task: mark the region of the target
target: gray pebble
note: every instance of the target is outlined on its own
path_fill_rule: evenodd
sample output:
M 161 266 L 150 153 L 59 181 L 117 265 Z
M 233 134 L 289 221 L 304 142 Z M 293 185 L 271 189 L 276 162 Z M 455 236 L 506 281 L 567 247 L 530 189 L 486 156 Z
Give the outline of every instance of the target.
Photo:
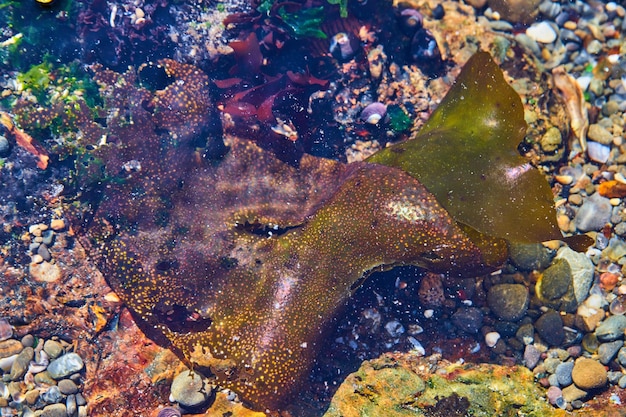
M 535 323 L 535 328 L 540 337 L 547 343 L 550 345 L 561 345 L 565 338 L 565 332 L 563 328 L 563 322 L 559 313 L 553 310 L 550 310 L 539 317 Z
M 578 211 L 574 219 L 574 223 L 578 230 L 582 232 L 597 231 L 603 228 L 610 219 L 612 210 L 612 207 L 608 198 L 603 197 L 597 193 L 595 193 L 585 201 Z
M 618 386 L 623 389 L 626 388 L 626 375 L 623 375 L 618 382 Z
M 618 371 L 611 371 L 607 372 L 607 378 L 609 383 L 616 386 L 623 375 L 622 372 Z
M 586 254 L 577 252 L 568 247 L 562 247 L 557 253 L 556 259 L 566 259 L 569 265 L 571 274 L 574 293 L 575 298 L 578 304 L 582 303 L 588 296 L 594 277 L 594 266 L 592 262 Z
M 44 344 L 44 350 L 48 355 L 50 359 L 55 359 L 60 356 L 63 352 L 63 346 L 58 342 L 54 340 L 47 340 Z
M 594 77 L 591 81 L 588 87 L 588 91 L 589 91 L 598 97 L 602 96 L 602 95 L 604 91 L 604 81 Z
M 600 323 L 595 332 L 597 339 L 602 342 L 609 342 L 624 337 L 624 332 L 626 329 L 626 317 L 621 315 L 617 316 L 614 315 L 609 317 Z
M 541 49 L 538 43 L 534 40 L 524 33 L 520 33 L 515 36 L 515 41 L 525 49 L 529 51 L 535 56 L 541 56 Z
M 41 244 L 38 248 L 37 250 L 37 254 L 41 256 L 45 261 L 49 261 L 53 258 L 52 257 L 46 245 L 45 244 Z
M 598 124 L 591 124 L 587 134 L 588 138 L 592 140 L 605 145 L 610 145 L 613 141 L 613 135 L 605 128 Z
M 604 365 L 608 365 L 615 357 L 620 349 L 624 346 L 624 343 L 620 340 L 616 341 L 603 343 L 599 346 L 598 351 L 598 360 Z
M 553 374 L 548 377 L 548 381 L 551 387 L 552 386 L 559 387 L 561 386 L 558 381 L 558 378 L 556 374 Z
M 62 393 L 66 395 L 70 394 L 74 394 L 78 392 L 78 388 L 76 384 L 71 380 L 67 379 L 63 379 L 58 382 L 58 386 L 61 392 Z
M 551 266 L 542 273 L 536 287 L 537 295 L 544 305 L 561 311 L 572 312 L 576 310 L 578 304 L 574 293 L 573 280 L 570 266 L 567 260 L 562 258 L 556 258 Z
M 489 307 L 494 314 L 501 319 L 507 321 L 516 321 L 522 318 L 526 313 L 528 308 L 529 298 L 528 290 L 524 285 L 518 284 L 499 284 L 491 287 L 488 292 L 487 301 Z
M 552 261 L 553 255 L 546 247 L 541 244 L 523 244 L 511 242 L 509 252 L 509 256 L 512 263 L 519 269 L 523 271 L 542 270 L 548 267 Z
M 40 243 L 38 242 L 33 242 L 29 244 L 29 252 L 32 254 L 36 254 L 38 247 L 39 249 Z
M 68 353 L 50 362 L 50 363 L 47 369 L 51 377 L 57 380 L 64 378 L 70 375 L 80 371 L 83 369 L 84 365 L 83 361 L 78 354 L 71 352 L 73 353 Z
M 574 362 L 565 362 L 560 364 L 556 367 L 555 374 L 558 380 L 559 386 L 567 386 L 573 383 L 572 378 L 572 371 L 574 366 Z
M 516 332 L 516 338 L 525 345 L 533 344 L 534 340 L 534 329 L 533 325 L 529 323 L 525 323 L 518 328 Z
M 549 357 L 544 360 L 543 364 L 545 369 L 547 373 L 553 374 L 555 373 L 558 366 L 562 363 L 560 359 L 555 357 Z
M 10 144 L 8 140 L 4 135 L 0 135 L 0 157 L 5 157 L 9 154 L 10 148 Z
M 541 357 L 541 352 L 534 346 L 529 344 L 525 347 L 524 354 L 524 362 L 525 366 L 532 370 L 537 366 Z
M 63 396 L 60 391 L 58 387 L 59 386 L 54 385 L 54 386 L 49 387 L 47 391 L 45 393 L 41 394 L 41 398 L 49 404 L 55 404 L 60 402 L 63 400 Z
M 71 417 L 72 417 L 77 414 L 77 405 L 75 395 L 72 394 L 67 396 L 66 401 L 66 405 L 67 415 Z
M 81 406 L 86 405 L 86 401 L 82 394 L 81 393 L 77 393 L 76 396 L 76 402 L 78 406 Z
M 604 104 L 602 108 L 602 112 L 604 116 L 608 117 L 618 112 L 619 110 L 619 104 L 613 100 L 609 100 L 608 102 Z
M 48 229 L 42 233 L 42 237 L 43 239 L 42 243 L 49 247 L 51 246 L 54 240 L 54 235 L 55 237 L 54 231 L 50 229 Z
M 452 323 L 459 329 L 467 333 L 474 334 L 478 333 L 478 332 L 482 326 L 483 320 L 483 314 L 478 308 L 472 307 L 460 307 L 452 316 Z
M 511 32 L 513 29 L 513 25 L 503 20 L 498 20 L 496 21 L 489 21 L 489 26 L 492 30 L 504 32 Z
M 53 404 L 47 406 L 43 408 L 42 412 L 39 417 L 67 417 L 67 413 L 66 406 L 63 404 Z
M 34 347 L 35 340 L 33 335 L 29 334 L 28 334 L 23 337 L 22 336 L 21 342 L 24 347 Z
M 561 4 L 548 0 L 547 0 L 542 2 L 539 6 L 539 11 L 548 18 L 553 19 L 561 13 L 562 9 Z
M 13 381 L 18 381 L 25 375 L 30 363 L 34 358 L 34 349 L 31 347 L 25 347 L 18 355 L 13 363 L 10 373 L 10 379 Z
M 184 371 L 176 376 L 172 382 L 170 399 L 172 402 L 176 402 L 185 408 L 196 409 L 202 407 L 207 404 L 210 399 L 213 390 L 210 384 L 207 383 L 201 375 L 195 372 L 188 371 Z
M 624 367 L 626 367 L 626 347 L 624 347 L 619 350 L 617 357 L 618 362 Z

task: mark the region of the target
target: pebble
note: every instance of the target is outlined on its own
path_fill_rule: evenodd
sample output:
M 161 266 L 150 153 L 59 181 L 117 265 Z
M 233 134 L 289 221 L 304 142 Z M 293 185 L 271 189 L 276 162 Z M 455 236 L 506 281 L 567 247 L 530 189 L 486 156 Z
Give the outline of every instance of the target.
M 0 135 L 0 157 L 5 157 L 9 154 L 10 148 L 10 144 L 8 140 L 4 135 Z
M 33 335 L 29 334 L 28 334 L 24 336 L 23 336 L 21 340 L 22 345 L 25 347 L 34 347 L 35 339 Z
M 597 162 L 602 163 L 606 163 L 610 156 L 610 147 L 599 143 L 598 142 L 588 141 L 587 146 L 587 151 L 590 159 Z
M 562 398 L 562 393 L 561 389 L 555 386 L 551 386 L 548 390 L 546 394 L 547 398 L 551 405 L 556 405 L 556 402 L 558 398 Z
M 6 358 L 18 354 L 22 351 L 23 347 L 20 341 L 13 339 L 8 339 L 0 342 L 0 358 Z
M 50 228 L 55 231 L 60 231 L 64 229 L 65 227 L 65 221 L 62 219 L 53 219 L 50 224 Z
M 41 244 L 38 248 L 37 250 L 37 254 L 41 256 L 44 261 L 49 261 L 53 258 L 52 257 L 46 245 L 45 244 Z
M 526 31 L 526 35 L 537 42 L 548 44 L 553 43 L 557 38 L 557 34 L 551 24 L 545 21 L 541 21 L 543 22 L 536 23 L 530 26 Z
M 493 348 L 497 344 L 501 337 L 499 333 L 497 332 L 488 332 L 485 336 L 485 342 L 488 347 Z
M 63 346 L 58 342 L 54 340 L 50 339 L 47 339 L 44 344 L 43 349 L 48 355 L 50 359 L 55 359 L 60 356 L 63 352 Z
M 595 331 L 595 335 L 599 341 L 604 342 L 609 342 L 624 337 L 624 332 L 626 329 L 626 317 L 622 315 L 614 315 L 616 316 L 611 316 L 606 319 L 599 324 Z
M 42 412 L 39 417 L 68 417 L 66 406 L 63 404 L 53 404 L 47 406 L 43 408 Z
M 452 323 L 459 329 L 467 333 L 474 334 L 478 333 L 483 323 L 483 314 L 480 309 L 473 307 L 460 307 L 452 316 Z
M 563 322 L 559 313 L 553 310 L 550 310 L 539 317 L 535 323 L 535 328 L 541 339 L 550 345 L 558 346 L 565 340 L 565 333 L 563 327 Z
M 555 374 L 559 385 L 564 387 L 572 384 L 572 371 L 574 366 L 574 362 L 564 362 L 556 366 Z
M 30 363 L 34 358 L 34 349 L 31 347 L 26 347 L 20 352 L 13 363 L 10 373 L 10 379 L 13 381 L 17 381 L 23 377 L 28 369 Z
M 209 400 L 212 393 L 212 388 L 204 379 L 200 374 L 189 371 L 183 371 L 174 378 L 171 387 L 170 401 L 175 402 L 186 408 L 195 409 L 206 405 Z
M 74 416 L 77 411 L 77 407 L 76 398 L 74 394 L 72 394 L 67 396 L 65 405 L 66 405 L 67 416 Z
M 66 377 L 72 374 L 79 372 L 83 369 L 84 365 L 83 361 L 78 354 L 71 352 L 73 353 L 68 353 L 50 362 L 47 370 L 53 379 L 58 380 Z
M 507 321 L 516 321 L 522 318 L 527 312 L 529 301 L 529 292 L 525 285 L 518 284 L 499 284 L 491 287 L 488 292 L 487 301 L 489 307 L 494 314 L 501 319 Z
M 542 270 L 548 267 L 552 261 L 553 256 L 547 248 L 541 244 L 521 244 L 512 242 L 510 245 L 509 254 L 510 259 L 517 268 L 522 271 Z
M 555 127 L 550 127 L 543 135 L 540 140 L 540 146 L 543 151 L 548 153 L 556 151 L 560 147 L 562 143 L 562 137 L 561 133 L 559 129 Z
M 576 310 L 577 306 L 576 298 L 574 293 L 571 269 L 567 260 L 562 258 L 556 258 L 551 266 L 542 273 L 536 285 L 536 293 L 539 298 L 546 306 L 562 311 L 572 312 Z
M 572 373 L 572 378 L 575 385 L 582 390 L 590 390 L 602 387 L 607 383 L 607 372 L 604 366 L 595 360 L 587 358 L 578 358 L 575 363 Z
M 68 379 L 63 379 L 58 382 L 59 391 L 60 390 L 62 394 L 68 395 L 70 394 L 74 394 L 78 392 L 78 388 L 77 386 L 72 380 Z
M 601 196 L 597 193 L 595 193 L 585 201 L 578 211 L 574 219 L 574 222 L 578 230 L 582 232 L 597 231 L 603 228 L 610 220 L 612 209 L 609 199 Z
M 607 258 L 614 262 L 618 262 L 622 257 L 626 256 L 626 242 L 622 239 L 614 237 L 609 240 L 608 246 L 602 251 L 602 256 Z
M 562 389 L 562 393 L 563 397 L 566 402 L 570 403 L 574 401 L 579 400 L 587 396 L 587 392 L 580 389 L 576 385 L 572 384 Z
M 516 334 L 516 338 L 525 345 L 533 344 L 534 340 L 534 327 L 531 323 L 526 323 L 518 327 Z
M 591 124 L 588 131 L 587 135 L 589 139 L 604 145 L 608 145 L 612 144 L 613 140 L 613 135 L 604 127 L 599 124 Z
M 60 402 L 63 400 L 63 396 L 60 391 L 58 387 L 59 386 L 54 385 L 50 387 L 49 387 L 47 391 L 40 396 L 45 400 L 43 401 L 45 401 L 50 404 L 55 404 Z

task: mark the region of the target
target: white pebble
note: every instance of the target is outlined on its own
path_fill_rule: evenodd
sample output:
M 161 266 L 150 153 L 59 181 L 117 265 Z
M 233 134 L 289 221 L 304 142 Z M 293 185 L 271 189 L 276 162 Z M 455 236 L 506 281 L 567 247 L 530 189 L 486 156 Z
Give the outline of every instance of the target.
M 553 43 L 557 37 L 557 33 L 549 23 L 545 21 L 531 25 L 526 31 L 526 35 L 538 42 L 542 43 L 547 44 Z
M 581 90 L 585 91 L 588 87 L 592 79 L 592 77 L 588 75 L 584 75 L 577 78 L 576 80 L 581 89 Z
M 423 314 L 426 319 L 431 318 L 434 314 L 434 310 L 430 309 L 426 309 Z
M 485 342 L 487 346 L 492 348 L 496 345 L 499 340 L 501 336 L 498 332 L 490 332 L 485 335 Z
M 599 143 L 598 142 L 588 141 L 587 145 L 588 145 L 587 151 L 590 159 L 597 162 L 601 163 L 605 163 L 608 161 L 610 154 L 610 147 Z

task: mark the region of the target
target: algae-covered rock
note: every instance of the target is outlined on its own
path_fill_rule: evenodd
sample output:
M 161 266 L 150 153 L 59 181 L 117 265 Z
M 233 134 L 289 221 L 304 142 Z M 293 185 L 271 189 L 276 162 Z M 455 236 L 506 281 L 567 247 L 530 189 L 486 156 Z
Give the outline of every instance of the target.
M 544 398 L 546 394 L 535 384 L 532 372 L 523 367 L 509 367 L 487 364 L 453 364 L 435 357 L 419 358 L 412 354 L 384 354 L 378 359 L 364 362 L 359 370 L 349 376 L 339 388 L 333 399 L 325 417 L 382 416 L 389 417 L 443 415 L 499 416 L 514 415 L 539 416 L 561 416 L 564 412 L 551 407 Z M 451 414 L 450 407 L 460 414 Z

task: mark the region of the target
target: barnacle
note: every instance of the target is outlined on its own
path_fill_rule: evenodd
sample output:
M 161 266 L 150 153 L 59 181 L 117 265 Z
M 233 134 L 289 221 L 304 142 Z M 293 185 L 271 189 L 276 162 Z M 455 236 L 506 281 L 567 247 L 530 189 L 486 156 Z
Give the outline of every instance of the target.
M 134 123 L 108 123 L 115 141 L 99 149 L 111 179 L 98 189 L 100 199 L 85 201 L 91 205 L 87 212 L 75 211 L 73 223 L 81 240 L 117 294 L 131 310 L 143 331 L 181 356 L 195 370 L 215 378 L 217 384 L 236 390 L 244 400 L 261 409 L 280 409 L 305 378 L 323 341 L 324 329 L 346 299 L 370 272 L 399 265 L 413 264 L 437 273 L 470 276 L 494 270 L 507 256 L 503 238 L 540 240 L 555 238 L 550 218 L 554 218 L 539 173 L 530 174 L 512 145 L 525 131 L 519 100 L 507 87 L 497 66 L 484 54 L 478 54 L 468 65 L 447 97 L 418 138 L 384 151 L 367 162 L 345 164 L 304 154 L 296 169 L 246 139 L 227 137 L 230 150 L 219 162 L 197 158 L 195 136 L 202 135 L 201 125 L 209 122 L 194 110 L 184 111 L 193 92 L 174 89 L 151 96 L 144 91 L 140 103 L 153 102 L 158 121 L 145 108 L 133 113 Z M 458 189 L 468 189 L 467 199 L 475 193 L 487 194 L 486 215 L 499 217 L 520 216 L 512 221 L 494 221 L 501 226 L 491 230 L 465 212 L 455 200 Z M 488 175 L 491 170 L 515 173 L 507 187 L 494 187 Z M 204 78 L 190 69 L 178 74 L 197 85 L 204 86 Z M 141 173 L 122 169 L 126 161 L 140 161 Z M 445 181 L 415 172 L 420 163 Z M 186 127 L 191 134 L 185 141 L 176 140 Z M 517 234 L 505 228 L 532 230 L 529 234 Z M 514 202 L 535 214 L 518 213 Z M 460 182 L 450 194 L 446 181 Z M 168 108 L 160 106 L 164 96 L 174 104 Z M 474 92 L 488 90 L 487 100 Z M 471 158 L 483 159 L 485 166 L 478 166 Z M 169 134 L 163 134 L 157 126 L 166 127 Z M 528 194 L 534 202 L 523 201 Z

